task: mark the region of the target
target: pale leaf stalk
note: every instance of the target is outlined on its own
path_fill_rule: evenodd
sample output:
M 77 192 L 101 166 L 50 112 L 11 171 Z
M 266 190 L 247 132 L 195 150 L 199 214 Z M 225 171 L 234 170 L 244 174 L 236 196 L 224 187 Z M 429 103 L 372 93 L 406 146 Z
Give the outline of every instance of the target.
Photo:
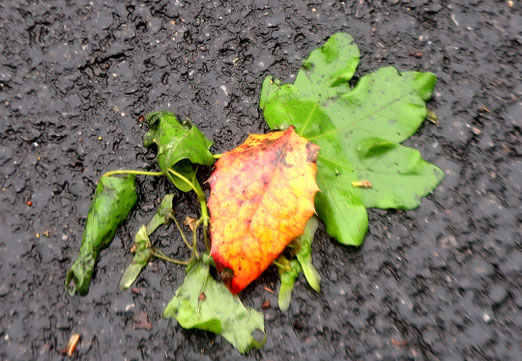
M 103 176 L 123 175 L 124 174 L 140 175 L 149 176 L 162 176 L 166 175 L 162 172 L 153 172 L 134 170 L 113 170 L 115 171 L 110 171 L 105 173 Z

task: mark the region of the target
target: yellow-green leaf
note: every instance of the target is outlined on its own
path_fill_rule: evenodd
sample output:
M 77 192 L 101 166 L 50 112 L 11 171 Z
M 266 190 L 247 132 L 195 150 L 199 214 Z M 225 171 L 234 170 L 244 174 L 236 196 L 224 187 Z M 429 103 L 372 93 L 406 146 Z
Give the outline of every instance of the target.
M 329 234 L 343 244 L 360 245 L 363 241 L 367 228 L 366 207 L 412 209 L 419 205 L 422 197 L 430 193 L 442 181 L 443 173 L 439 168 L 423 160 L 418 151 L 399 144 L 415 133 L 428 113 L 424 103 L 431 96 L 436 79 L 432 73 L 400 72 L 391 67 L 382 68 L 373 73 L 363 77 L 353 89 L 348 85 L 358 63 L 359 52 L 351 36 L 343 33 L 332 35 L 325 45 L 313 51 L 304 63 L 293 84 L 284 84 L 269 77 L 264 80 L 260 103 L 267 123 L 273 130 L 294 125 L 297 133 L 321 147 L 317 163 L 318 170 L 317 179 L 320 190 L 315 201 L 317 211 Z M 372 187 L 357 188 L 360 180 Z
M 195 328 L 215 333 L 222 336 L 242 353 L 246 353 L 252 348 L 261 348 L 264 344 L 266 337 L 264 333 L 264 321 L 263 314 L 244 306 L 238 297 L 231 294 L 224 284 L 213 279 L 209 272 L 209 257 L 205 255 L 206 261 L 195 261 L 187 267 L 187 274 L 183 283 L 165 309 L 164 318 L 175 318 L 182 327 L 188 329 Z M 253 334 L 256 330 L 263 334 L 262 339 L 256 339 Z

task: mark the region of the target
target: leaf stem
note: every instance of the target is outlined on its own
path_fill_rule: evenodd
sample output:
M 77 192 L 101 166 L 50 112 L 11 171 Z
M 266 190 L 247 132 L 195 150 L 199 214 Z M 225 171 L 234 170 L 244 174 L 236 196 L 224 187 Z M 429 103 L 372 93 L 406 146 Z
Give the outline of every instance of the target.
M 200 193 L 202 193 L 201 189 L 198 190 L 195 185 L 194 183 L 193 183 L 184 176 L 171 168 L 170 168 L 166 171 L 174 175 L 180 179 L 188 185 L 189 185 L 191 189 L 195 192 L 199 199 L 201 195 Z M 202 196 L 204 197 L 204 193 Z
M 116 170 L 112 171 L 109 171 L 102 175 L 102 177 L 105 176 L 109 176 L 123 174 L 146 175 L 144 176 L 161 176 L 166 175 L 162 172 L 153 172 L 134 170 Z
M 187 247 L 193 251 L 193 249 L 192 247 L 186 238 L 186 237 L 182 229 L 179 224 L 179 223 L 175 217 L 175 216 L 170 217 L 173 219 L 176 226 L 181 235 L 182 238 L 184 242 L 187 246 Z
M 188 262 L 179 260 L 173 259 L 167 256 L 161 252 L 153 249 L 152 251 L 152 255 L 157 258 L 165 261 L 180 265 L 188 265 Z
M 167 171 L 173 175 L 174 175 L 183 181 L 191 187 L 191 188 L 196 194 L 201 207 L 201 217 L 203 221 L 204 226 L 207 227 L 210 219 L 208 213 L 206 202 L 206 197 L 197 179 L 194 179 L 194 183 L 189 180 L 181 174 L 170 168 Z
M 175 184 L 174 182 L 174 178 L 172 174 L 171 173 L 167 171 L 166 174 L 165 174 L 168 179 L 174 184 Z
M 200 218 L 194 227 L 193 232 L 193 251 L 196 258 L 199 259 L 199 254 L 197 250 L 197 229 L 201 223 L 202 222 L 202 218 Z
M 279 262 L 275 260 L 271 263 L 273 264 L 280 268 L 286 269 L 288 268 L 287 265 L 285 265 L 281 263 L 279 263 Z
M 196 242 L 197 238 L 197 227 L 203 222 L 203 229 L 205 245 L 208 251 L 210 248 L 207 232 L 208 224 L 209 226 L 210 218 L 208 212 L 206 195 L 202 189 L 200 184 L 197 179 L 194 179 L 192 183 L 191 181 L 181 174 L 170 168 L 167 171 L 168 175 L 172 175 L 177 177 L 190 186 L 191 189 L 195 192 L 197 197 L 200 204 L 201 212 L 201 216 L 198 222 L 194 228 L 193 235 L 193 244 L 191 247 L 188 242 L 184 236 L 182 231 L 176 219 L 175 221 L 178 229 L 182 235 L 186 244 L 191 248 L 193 252 L 193 256 L 199 259 L 199 254 L 197 250 L 197 246 Z
M 203 221 L 203 224 L 205 228 L 208 226 L 210 219 L 209 214 L 208 216 L 207 202 L 205 194 L 196 178 L 194 181 L 194 185 L 197 190 L 195 190 L 197 196 L 200 203 L 201 211 L 201 217 Z
M 218 159 L 222 157 L 223 153 L 219 154 L 213 154 L 214 159 Z
M 207 227 L 206 225 L 203 225 L 204 241 L 204 242 L 207 252 L 210 252 L 211 248 L 210 249 L 210 244 L 208 236 Z

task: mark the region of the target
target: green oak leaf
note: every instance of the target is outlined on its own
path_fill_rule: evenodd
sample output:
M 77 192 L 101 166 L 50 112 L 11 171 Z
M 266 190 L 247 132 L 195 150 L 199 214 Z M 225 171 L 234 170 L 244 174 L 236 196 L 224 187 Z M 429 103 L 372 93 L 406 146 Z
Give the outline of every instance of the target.
M 224 284 L 213 279 L 209 272 L 209 263 L 212 262 L 210 257 L 205 256 L 206 261 L 199 260 L 193 262 L 188 266 L 185 280 L 165 309 L 164 318 L 175 318 L 182 327 L 188 329 L 195 328 L 215 333 L 222 336 L 242 353 L 246 353 L 252 348 L 261 348 L 264 344 L 266 336 L 261 340 L 257 340 L 252 334 L 256 329 L 264 333 L 264 319 L 263 314 L 244 306 L 238 297 L 231 294 Z
M 362 78 L 353 89 L 347 83 L 352 77 L 358 64 L 359 52 L 350 34 L 339 33 L 334 35 L 321 47 L 313 51 L 304 63 L 293 84 L 283 84 L 269 76 L 264 80 L 260 102 L 267 124 L 273 129 L 295 126 L 297 133 L 321 147 L 317 163 L 317 180 L 320 190 L 315 201 L 317 213 L 326 226 L 327 232 L 341 243 L 348 245 L 361 245 L 367 230 L 368 222 L 366 207 L 408 209 L 418 207 L 422 197 L 430 193 L 442 180 L 443 174 L 439 168 L 423 160 L 418 151 L 399 144 L 416 132 L 427 114 L 425 103 L 431 96 L 436 80 L 432 73 L 400 72 L 391 67 L 382 68 Z M 372 188 L 357 188 L 351 183 L 362 180 L 371 182 Z
M 95 263 L 100 251 L 111 243 L 117 228 L 126 218 L 136 202 L 137 198 L 134 175 L 122 177 L 102 176 L 99 181 L 88 213 L 86 225 L 79 253 L 74 263 L 67 274 L 65 285 L 67 291 L 72 296 L 77 292 L 81 295 L 87 294 Z
M 182 175 L 189 180 L 195 179 L 196 167 L 192 164 L 212 165 L 215 159 L 209 149 L 213 144 L 199 129 L 188 122 L 179 122 L 173 113 L 165 111 L 156 111 L 146 115 L 146 119 L 149 124 L 149 129 L 144 138 L 144 145 L 148 147 L 155 143 L 158 147 L 157 156 L 158 163 L 161 169 L 180 191 L 188 192 L 192 189 L 189 185 L 178 177 L 166 172 L 171 168 Z

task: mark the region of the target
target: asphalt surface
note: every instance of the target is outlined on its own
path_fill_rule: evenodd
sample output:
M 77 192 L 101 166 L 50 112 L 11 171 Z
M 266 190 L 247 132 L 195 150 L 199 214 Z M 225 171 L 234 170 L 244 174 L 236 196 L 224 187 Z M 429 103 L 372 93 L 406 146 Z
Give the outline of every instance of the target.
M 82 333 L 74 359 L 83 360 L 349 360 L 520 360 L 521 351 L 521 239 L 522 13 L 519 1 L 430 1 L 426 0 L 281 2 L 275 1 L 165 1 L 136 3 L 84 1 L 1 1 L 0 5 L 0 360 L 59 360 L 71 334 Z M 338 30 L 354 36 L 362 55 L 357 78 L 388 64 L 402 70 L 431 71 L 439 77 L 434 96 L 427 106 L 439 115 L 438 125 L 427 122 L 406 144 L 420 150 L 424 158 L 438 165 L 447 174 L 442 184 L 414 212 L 371 210 L 369 231 L 364 246 L 357 250 L 336 244 L 321 228 L 314 246 L 314 262 L 323 277 L 321 294 L 314 293 L 300 276 L 288 313 L 277 310 L 277 297 L 263 288 L 278 289 L 277 271 L 271 269 L 241 294 L 245 304 L 264 312 L 268 339 L 264 349 L 242 356 L 223 339 L 205 332 L 182 330 L 175 321 L 161 319 L 162 311 L 185 275 L 182 267 L 155 262 L 142 274 L 134 291 L 119 292 L 117 283 L 131 256 L 128 251 L 137 228 L 150 218 L 159 198 L 173 189 L 165 180 L 139 178 L 139 204 L 118 232 L 110 248 L 102 252 L 88 296 L 69 298 L 63 287 L 65 276 L 79 248 L 90 200 L 99 176 L 109 170 L 123 168 L 155 170 L 154 154 L 141 146 L 146 127 L 138 117 L 152 110 L 171 110 L 183 119 L 191 119 L 215 143 L 214 154 L 234 148 L 249 134 L 267 132 L 258 103 L 262 80 L 268 73 L 290 83 L 305 56 Z M 159 248 L 176 257 L 185 257 L 179 237 L 171 227 L 154 239 Z M 176 196 L 178 216 L 197 215 L 197 203 L 192 194 Z M 212 170 L 203 168 L 202 182 Z M 272 307 L 260 307 L 268 299 Z

